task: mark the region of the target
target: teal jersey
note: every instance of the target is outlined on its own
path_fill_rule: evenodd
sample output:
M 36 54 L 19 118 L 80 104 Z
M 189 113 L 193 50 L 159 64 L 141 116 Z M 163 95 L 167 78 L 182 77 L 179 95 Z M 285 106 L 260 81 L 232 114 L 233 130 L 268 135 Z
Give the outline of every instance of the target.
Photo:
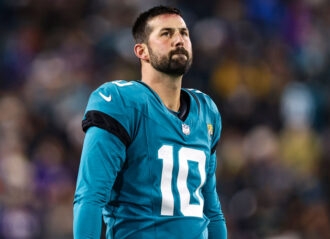
M 74 202 L 74 238 L 100 238 L 101 226 L 101 212 L 107 227 L 107 238 L 141 238 L 145 239 L 164 238 L 179 239 L 226 238 L 226 228 L 217 193 L 215 175 L 216 163 L 215 148 L 220 137 L 221 125 L 220 115 L 214 102 L 205 94 L 199 91 L 190 89 L 181 89 L 180 111 L 176 113 L 168 110 L 156 93 L 143 82 L 114 81 L 104 84 L 92 93 L 87 106 L 83 122 L 83 128 L 86 133 L 81 159 Z

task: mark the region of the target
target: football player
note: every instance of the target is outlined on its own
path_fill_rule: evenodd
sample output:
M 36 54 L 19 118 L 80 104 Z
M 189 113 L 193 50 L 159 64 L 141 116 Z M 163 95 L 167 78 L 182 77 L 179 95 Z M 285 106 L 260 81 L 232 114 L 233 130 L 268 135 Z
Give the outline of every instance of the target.
M 128 82 L 124 81 L 114 81 L 103 84 L 91 94 L 83 121 L 83 129 L 86 133 L 81 159 L 74 201 L 74 239 L 99 238 L 101 234 L 102 216 L 107 228 L 107 238 L 153 239 L 157 238 L 176 239 L 227 239 L 227 231 L 216 188 L 216 146 L 220 137 L 221 119 L 216 105 L 207 95 L 197 90 L 181 88 L 182 78 L 191 66 L 192 60 L 192 47 L 188 29 L 178 9 L 159 5 L 143 13 L 137 19 L 132 30 L 135 41 L 134 51 L 141 63 L 141 80 Z

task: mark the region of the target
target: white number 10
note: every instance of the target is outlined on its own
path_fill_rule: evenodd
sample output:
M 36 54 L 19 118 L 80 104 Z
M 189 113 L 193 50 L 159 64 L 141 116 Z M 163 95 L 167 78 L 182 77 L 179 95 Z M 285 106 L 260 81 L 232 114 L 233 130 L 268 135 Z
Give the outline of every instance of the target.
M 205 181 L 206 176 L 205 171 L 205 165 L 206 157 L 204 152 L 200 150 L 189 148 L 183 147 L 178 151 L 179 165 L 179 169 L 177 181 L 177 188 L 179 193 L 180 199 L 180 209 L 183 215 L 186 216 L 203 217 L 203 210 L 204 202 L 199 192 L 201 188 Z M 172 179 L 173 163 L 173 146 L 165 145 L 159 149 L 158 154 L 158 158 L 163 160 L 163 165 L 161 179 L 161 190 L 162 196 L 161 215 L 173 216 L 174 210 L 174 200 L 171 183 Z M 199 204 L 190 204 L 190 194 L 187 183 L 189 167 L 188 169 L 188 161 L 193 161 L 198 163 L 198 170 L 200 175 L 201 181 L 200 185 L 196 189 L 194 193 L 197 197 L 199 201 Z

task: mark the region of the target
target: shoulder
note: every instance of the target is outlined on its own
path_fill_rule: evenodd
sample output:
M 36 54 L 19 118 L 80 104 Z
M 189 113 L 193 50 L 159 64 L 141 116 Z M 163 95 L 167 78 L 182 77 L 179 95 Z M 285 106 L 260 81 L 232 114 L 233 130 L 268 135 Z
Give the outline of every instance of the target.
M 121 94 L 124 94 L 137 93 L 142 90 L 141 89 L 140 85 L 138 82 L 134 81 L 114 80 L 116 81 L 107 82 L 103 84 L 98 88 L 97 87 L 96 91 L 107 90 L 117 92 Z
M 194 97 L 199 103 L 200 107 L 200 111 L 207 123 L 207 125 L 210 135 L 212 135 L 212 148 L 211 152 L 214 152 L 217 143 L 220 137 L 220 135 L 222 127 L 222 123 L 220 114 L 217 106 L 210 96 L 198 90 L 194 89 L 187 89 Z
M 137 82 L 115 81 L 105 83 L 92 92 L 89 99 L 85 112 L 84 118 L 82 123 L 83 129 L 86 132 L 91 126 L 95 126 L 104 129 L 113 134 L 119 137 L 119 138 L 126 146 L 130 144 L 131 140 L 134 136 L 135 119 L 137 118 L 135 109 L 139 108 L 144 100 L 143 95 L 143 89 Z
M 122 102 L 125 103 L 132 101 L 134 102 L 137 99 L 143 99 L 144 93 L 144 87 L 140 87 L 142 85 L 135 81 L 134 81 L 115 80 L 117 81 L 113 81 L 105 83 L 95 90 L 92 94 L 102 98 L 104 98 L 100 95 L 111 95 L 111 99 L 115 100 L 116 96 L 121 98 Z
M 127 111 L 128 108 L 134 108 L 139 107 L 139 103 L 144 102 L 145 96 L 143 86 L 142 88 L 138 82 L 132 81 L 128 82 L 128 81 L 119 80 L 117 81 L 113 81 L 105 83 L 92 92 L 90 96 L 86 111 L 93 110 L 98 110 L 102 111 L 106 113 L 111 113 L 107 111 L 114 111 L 112 110 L 118 111 L 122 110 Z
M 185 89 L 190 92 L 196 100 L 200 106 L 203 111 L 209 112 L 214 115 L 219 115 L 219 111 L 217 106 L 210 96 L 197 89 L 193 89 L 189 88 L 190 89 Z

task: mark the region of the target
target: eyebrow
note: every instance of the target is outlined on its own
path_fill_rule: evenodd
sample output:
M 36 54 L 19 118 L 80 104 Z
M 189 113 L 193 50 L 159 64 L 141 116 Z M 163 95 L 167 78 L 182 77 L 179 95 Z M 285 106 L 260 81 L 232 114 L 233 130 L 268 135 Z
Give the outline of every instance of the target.
M 160 31 L 172 31 L 176 28 L 165 27 L 165 28 L 160 29 Z M 187 27 L 183 27 L 178 29 L 181 31 L 182 30 L 188 31 L 188 28 Z

